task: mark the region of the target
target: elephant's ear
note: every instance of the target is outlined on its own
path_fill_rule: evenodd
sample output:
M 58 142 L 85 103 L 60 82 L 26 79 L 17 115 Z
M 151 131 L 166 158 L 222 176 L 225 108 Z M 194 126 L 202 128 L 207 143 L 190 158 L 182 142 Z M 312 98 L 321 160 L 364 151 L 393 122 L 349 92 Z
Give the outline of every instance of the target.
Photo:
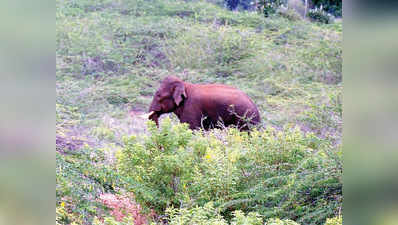
M 183 82 L 178 82 L 176 86 L 175 87 L 173 95 L 174 100 L 177 106 L 179 106 L 183 99 L 182 96 L 187 97 L 185 89 L 185 86 Z

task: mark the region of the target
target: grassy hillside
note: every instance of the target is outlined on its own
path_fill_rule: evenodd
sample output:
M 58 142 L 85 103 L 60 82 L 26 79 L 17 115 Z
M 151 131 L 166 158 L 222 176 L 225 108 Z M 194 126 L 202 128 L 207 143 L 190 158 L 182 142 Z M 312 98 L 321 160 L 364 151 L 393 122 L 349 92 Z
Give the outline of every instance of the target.
M 62 224 L 112 223 L 123 216 L 116 213 L 120 210 L 131 213 L 130 220 L 160 223 L 167 220 L 171 224 L 191 224 L 187 218 L 193 221 L 207 218 L 207 224 L 239 223 L 246 220 L 251 224 L 273 218 L 290 219 L 303 224 L 323 224 L 327 219 L 339 215 L 342 198 L 341 190 L 342 68 L 342 23 L 323 25 L 276 15 L 267 19 L 254 13 L 228 11 L 207 1 L 146 0 L 57 0 L 56 28 L 57 32 L 57 69 L 56 77 L 57 105 L 57 223 Z M 245 91 L 258 106 L 263 119 L 262 128 L 249 135 L 230 130 L 191 133 L 172 115 L 167 115 L 160 132 L 139 115 L 147 110 L 160 81 L 167 75 L 174 75 L 194 83 L 221 83 L 233 85 Z

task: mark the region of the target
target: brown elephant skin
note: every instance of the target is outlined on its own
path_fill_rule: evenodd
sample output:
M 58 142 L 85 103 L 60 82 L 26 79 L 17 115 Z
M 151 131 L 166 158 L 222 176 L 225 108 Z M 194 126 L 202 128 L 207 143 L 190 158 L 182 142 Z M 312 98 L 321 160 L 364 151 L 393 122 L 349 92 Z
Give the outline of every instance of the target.
M 149 110 L 150 114 L 149 119 L 153 120 L 158 125 L 159 116 L 164 113 L 174 112 L 182 123 L 188 123 L 191 129 L 198 129 L 202 127 L 206 130 L 217 127 L 236 125 L 241 130 L 248 130 L 251 126 L 260 123 L 260 115 L 256 106 L 250 98 L 245 93 L 238 89 L 231 86 L 219 84 L 194 84 L 185 82 L 174 76 L 167 76 L 161 83 L 159 88 L 156 92 Z M 224 125 L 220 126 L 220 121 Z

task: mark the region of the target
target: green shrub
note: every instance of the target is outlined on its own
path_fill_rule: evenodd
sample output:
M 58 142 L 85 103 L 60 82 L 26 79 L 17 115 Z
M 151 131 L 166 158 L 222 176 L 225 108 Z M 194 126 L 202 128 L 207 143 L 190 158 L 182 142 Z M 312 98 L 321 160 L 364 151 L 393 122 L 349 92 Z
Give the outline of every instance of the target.
M 264 224 L 267 225 L 301 225 L 291 220 L 281 220 L 277 218 L 278 219 L 270 219 Z
M 262 225 L 263 223 L 263 221 L 261 217 L 258 213 L 254 212 L 249 212 L 246 216 L 242 211 L 238 210 L 233 212 L 233 216 L 234 216 L 232 219 L 231 225 Z
M 327 12 L 332 14 L 337 17 L 341 17 L 342 15 L 342 0 L 314 0 L 312 1 L 315 7 L 321 7 Z
M 210 202 L 201 207 L 185 208 L 177 209 L 173 208 L 169 208 L 165 211 L 169 218 L 169 225 L 187 225 L 191 224 L 204 225 L 226 225 L 228 224 L 214 207 L 212 203 Z
M 307 14 L 307 16 L 313 21 L 328 24 L 333 23 L 334 19 L 333 16 L 324 11 L 324 10 L 320 8 L 316 8 L 314 9 L 310 9 Z
M 178 124 L 172 127 L 170 120 L 165 119 L 158 130 L 152 121 L 148 123 L 150 134 L 144 141 L 142 145 L 134 136 L 126 141 L 126 147 L 120 154 L 118 168 L 123 177 L 130 181 L 129 189 L 133 192 L 140 203 L 155 209 L 161 214 L 168 207 L 188 206 L 189 207 L 202 206 L 211 201 L 224 217 L 231 220 L 233 211 L 246 208 L 257 211 L 260 215 L 268 217 L 293 218 L 306 224 L 317 224 L 336 213 L 341 203 L 341 155 L 326 142 L 310 134 L 304 135 L 297 129 L 285 128 L 282 132 L 270 128 L 261 132 L 255 130 L 248 134 L 232 129 L 225 131 L 214 131 L 205 136 L 199 132 L 192 133 L 185 124 Z
M 258 3 L 259 10 L 263 13 L 265 17 L 269 17 L 271 15 L 276 13 L 278 8 L 282 5 L 283 2 L 280 0 L 260 0 Z
M 189 153 L 184 149 L 187 145 L 192 135 L 191 131 L 187 129 L 186 124 L 172 127 L 170 121 L 167 119 L 159 131 L 153 123 L 149 123 L 149 130 L 152 135 L 146 138 L 143 145 L 137 142 L 134 136 L 125 141 L 125 148 L 119 156 L 119 167 L 120 174 L 133 180 L 140 184 L 132 190 L 135 194 L 138 201 L 148 204 L 159 212 L 163 211 L 168 207 L 172 205 L 179 205 L 179 194 L 184 186 L 192 179 L 191 175 L 194 168 L 194 162 L 190 157 Z
M 91 224 L 94 217 L 99 215 L 104 208 L 103 204 L 99 203 L 97 200 L 100 195 L 107 192 L 114 192 L 116 187 L 120 186 L 121 182 L 120 178 L 111 165 L 107 164 L 104 153 L 99 150 L 92 149 L 87 146 L 79 150 L 71 151 L 65 150 L 64 154 L 56 153 L 56 192 L 57 220 L 61 224 L 69 224 L 72 222 L 87 224 Z
M 262 225 L 263 223 L 262 219 L 258 213 L 251 212 L 246 215 L 241 211 L 233 211 L 233 217 L 230 224 L 228 223 L 214 206 L 212 202 L 208 202 L 203 207 L 183 208 L 178 209 L 172 208 L 168 208 L 166 211 L 170 221 L 169 222 L 170 225 L 188 225 L 192 224 L 199 225 L 225 225 L 229 224 L 234 225 Z
M 343 223 L 342 216 L 337 216 L 333 218 L 328 218 L 325 223 L 324 225 L 342 225 Z

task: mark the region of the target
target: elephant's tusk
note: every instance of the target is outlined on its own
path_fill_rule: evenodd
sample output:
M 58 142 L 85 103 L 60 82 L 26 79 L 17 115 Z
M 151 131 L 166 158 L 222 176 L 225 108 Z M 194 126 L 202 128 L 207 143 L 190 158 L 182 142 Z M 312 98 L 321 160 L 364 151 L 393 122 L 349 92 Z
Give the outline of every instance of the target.
M 148 118 L 154 114 L 155 114 L 155 111 L 152 111 L 148 114 Z
M 143 119 L 149 119 L 149 117 L 153 115 L 155 112 L 156 111 L 151 111 L 151 112 L 144 114 L 140 115 L 139 117 Z

